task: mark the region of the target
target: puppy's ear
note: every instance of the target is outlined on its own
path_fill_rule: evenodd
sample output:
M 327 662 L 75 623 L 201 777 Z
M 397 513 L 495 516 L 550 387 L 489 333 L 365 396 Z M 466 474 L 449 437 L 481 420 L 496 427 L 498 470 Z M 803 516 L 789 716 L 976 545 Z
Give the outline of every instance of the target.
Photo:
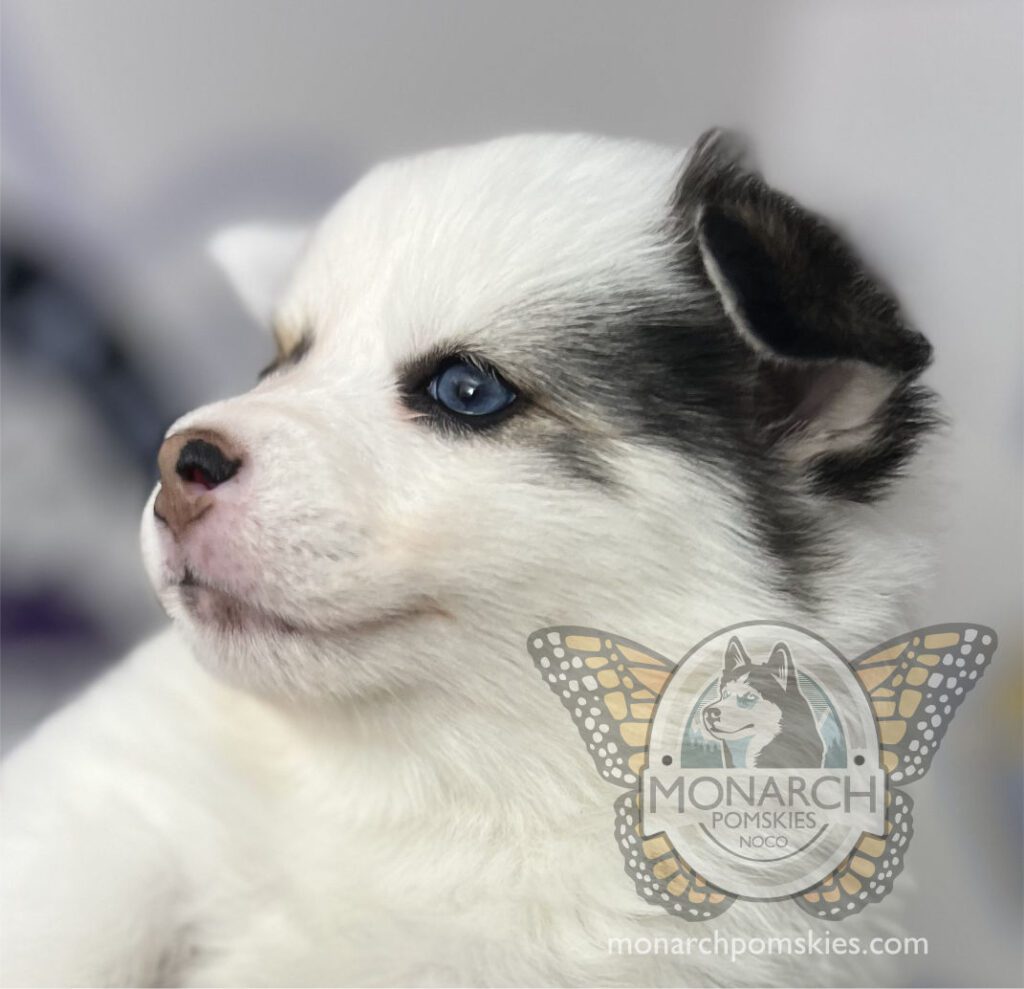
M 779 642 L 775 646 L 765 666 L 784 690 L 789 691 L 796 688 L 797 684 L 795 670 L 790 651 L 785 643 Z
M 729 641 L 726 650 L 724 660 L 724 669 L 727 674 L 731 673 L 736 669 L 745 665 L 748 665 L 750 661 L 737 637 L 733 636 Z
M 714 291 L 718 304 L 753 357 L 755 370 L 750 410 L 759 434 L 784 458 L 806 475 L 818 491 L 859 500 L 871 500 L 899 470 L 935 421 L 929 391 L 913 383 L 932 359 L 927 339 L 906 323 L 894 298 L 875 280 L 837 234 L 792 199 L 770 188 L 746 163 L 741 142 L 723 131 L 705 133 L 687 156 L 675 194 L 674 210 L 691 273 Z
M 248 312 L 259 322 L 269 328 L 274 307 L 300 257 L 310 232 L 307 227 L 251 223 L 226 228 L 213 235 L 207 244 L 207 252 L 222 270 Z

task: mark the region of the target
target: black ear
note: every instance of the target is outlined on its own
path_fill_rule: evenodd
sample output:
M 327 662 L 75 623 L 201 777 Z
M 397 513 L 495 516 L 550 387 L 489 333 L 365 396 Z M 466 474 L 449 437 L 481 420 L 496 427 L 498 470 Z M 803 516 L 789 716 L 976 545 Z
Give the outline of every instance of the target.
M 756 372 L 752 389 L 752 413 L 761 434 L 777 452 L 804 472 L 818 491 L 867 501 L 879 492 L 915 450 L 925 431 L 935 423 L 929 391 L 913 383 L 932 359 L 927 339 L 906 323 L 894 298 L 874 279 L 841 238 L 820 219 L 768 185 L 746 165 L 738 139 L 720 130 L 704 134 L 687 156 L 675 194 L 674 212 L 692 273 L 714 291 L 719 306 L 752 353 Z

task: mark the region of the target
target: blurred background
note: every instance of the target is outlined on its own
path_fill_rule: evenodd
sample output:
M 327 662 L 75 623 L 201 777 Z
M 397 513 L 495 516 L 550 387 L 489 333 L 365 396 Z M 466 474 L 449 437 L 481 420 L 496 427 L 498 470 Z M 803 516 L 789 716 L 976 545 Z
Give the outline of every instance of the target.
M 154 476 L 153 455 L 163 430 L 178 414 L 209 399 L 248 388 L 272 351 L 203 254 L 204 241 L 218 225 L 246 219 L 312 220 L 370 165 L 385 157 L 522 130 L 584 130 L 648 138 L 683 148 L 706 126 L 725 123 L 750 133 L 768 179 L 836 220 L 894 286 L 938 353 L 930 381 L 943 395 L 953 426 L 941 449 L 932 493 L 943 509 L 934 537 L 936 584 L 922 589 L 913 624 L 970 618 L 993 625 L 1002 637 L 997 660 L 947 737 L 935 770 L 914 789 L 918 826 L 899 893 L 877 909 L 932 943 L 929 956 L 892 963 L 894 985 L 1020 985 L 1022 912 L 1022 464 L 1023 6 L 1015 0 L 777 0 L 773 2 L 532 2 L 181 0 L 2 0 L 2 106 L 2 740 L 6 749 L 163 619 L 147 587 L 137 548 L 138 515 Z

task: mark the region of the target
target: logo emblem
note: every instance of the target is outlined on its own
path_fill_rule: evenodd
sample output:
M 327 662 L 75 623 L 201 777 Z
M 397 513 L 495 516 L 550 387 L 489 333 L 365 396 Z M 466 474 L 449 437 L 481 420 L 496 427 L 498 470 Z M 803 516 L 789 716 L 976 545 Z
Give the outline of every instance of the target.
M 677 664 L 623 638 L 589 628 L 558 627 L 540 630 L 529 638 L 529 650 L 544 679 L 568 709 L 603 778 L 624 790 L 615 802 L 616 837 L 640 896 L 687 920 L 706 920 L 726 910 L 736 898 L 767 900 L 791 898 L 814 916 L 839 920 L 886 896 L 900 870 L 911 833 L 911 800 L 902 787 L 926 772 L 954 711 L 987 666 L 997 643 L 993 630 L 975 625 L 934 626 L 903 635 L 848 663 L 829 643 L 801 628 L 783 623 L 750 622 L 720 631 L 698 644 Z

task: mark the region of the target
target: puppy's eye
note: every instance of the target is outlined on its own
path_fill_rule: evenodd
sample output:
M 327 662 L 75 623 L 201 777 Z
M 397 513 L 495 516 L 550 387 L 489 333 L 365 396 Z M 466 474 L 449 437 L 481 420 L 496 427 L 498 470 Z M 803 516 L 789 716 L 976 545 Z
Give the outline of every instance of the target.
M 737 698 L 737 703 L 740 708 L 745 709 L 752 708 L 756 702 L 757 698 L 756 694 L 745 694 Z
M 494 416 L 508 409 L 517 398 L 517 393 L 493 370 L 480 367 L 463 359 L 457 359 L 442 367 L 427 384 L 427 391 L 431 398 L 448 411 L 466 419 L 481 419 Z

